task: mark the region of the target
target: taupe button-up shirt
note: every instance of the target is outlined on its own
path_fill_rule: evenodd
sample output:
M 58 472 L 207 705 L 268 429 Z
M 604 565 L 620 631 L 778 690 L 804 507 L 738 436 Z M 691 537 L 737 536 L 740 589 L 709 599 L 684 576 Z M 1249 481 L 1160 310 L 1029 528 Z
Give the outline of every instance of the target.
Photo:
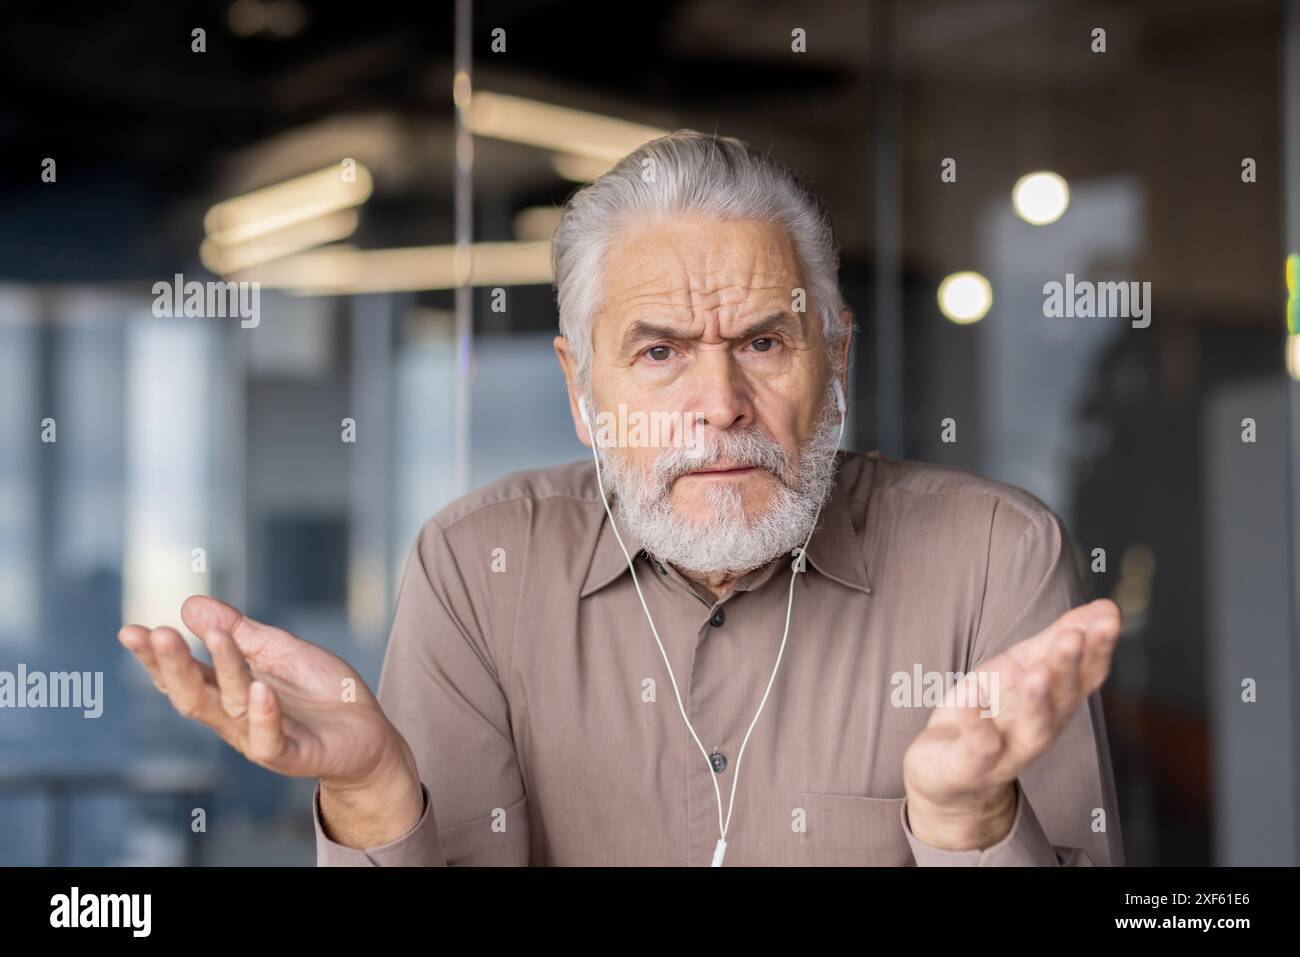
M 691 739 L 597 489 L 592 461 L 517 473 L 458 500 L 425 523 L 407 563 L 378 690 L 381 706 L 414 750 L 425 792 L 424 816 L 409 833 L 384 846 L 356 850 L 331 841 L 322 825 L 318 787 L 313 799 L 319 865 L 709 865 L 720 833 L 714 778 L 727 807 L 742 740 L 764 693 L 780 645 L 791 575 L 796 575 L 790 633 L 777 678 L 744 753 L 724 865 L 1123 864 L 1121 836 L 1100 699 L 1091 695 L 1050 749 L 1019 780 L 1017 817 L 1007 838 L 986 849 L 954 852 L 922 844 L 907 827 L 902 754 L 930 717 L 916 678 L 932 673 L 967 673 L 1082 602 L 1072 545 L 1060 520 L 1039 500 L 1020 490 L 953 469 L 842 452 L 837 482 L 798 574 L 786 556 L 750 573 L 721 601 L 647 555 L 619 524 L 692 722 L 717 771 Z

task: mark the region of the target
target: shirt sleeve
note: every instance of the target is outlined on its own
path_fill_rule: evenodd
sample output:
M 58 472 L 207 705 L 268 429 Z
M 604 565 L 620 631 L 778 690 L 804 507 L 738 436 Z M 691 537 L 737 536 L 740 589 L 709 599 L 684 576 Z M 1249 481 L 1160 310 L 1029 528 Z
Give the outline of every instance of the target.
M 337 843 L 328 837 L 323 826 L 319 803 L 320 786 L 318 781 L 312 800 L 318 866 L 363 867 L 390 866 L 438 866 L 444 863 L 430 806 L 428 790 L 423 784 L 421 788 L 424 801 L 422 818 L 407 834 L 387 844 L 370 848 L 360 849 Z
M 936 848 L 917 840 L 910 830 L 905 801 L 901 809 L 903 827 L 918 866 L 1011 866 L 1119 866 L 1125 863 L 1112 768 L 1100 696 L 1096 691 L 1086 699 L 1047 752 L 1024 771 L 1017 783 L 1017 811 L 1009 834 L 990 848 L 956 851 Z M 1069 609 L 1083 603 L 1072 543 L 1060 518 L 1035 500 L 1037 507 L 1026 512 L 1001 502 L 994 511 L 986 586 L 968 671 L 1046 628 Z
M 324 836 L 316 791 L 313 801 L 319 866 L 527 865 L 529 842 L 527 802 L 512 735 L 509 708 L 492 651 L 478 624 L 486 617 L 472 597 L 461 563 L 435 518 L 426 523 L 408 557 L 376 695 L 385 713 L 403 736 L 415 755 L 425 800 L 424 815 L 409 833 L 380 848 L 347 849 Z M 491 549 L 481 548 L 485 560 Z M 473 562 L 473 548 L 465 549 Z
M 1017 784 L 1017 810 L 1011 829 L 1003 839 L 990 847 L 982 849 L 956 850 L 935 847 L 919 840 L 911 831 L 904 798 L 900 811 L 904 832 L 918 866 L 1091 866 L 1092 862 L 1083 849 L 1053 846 L 1045 834 L 1021 787 Z

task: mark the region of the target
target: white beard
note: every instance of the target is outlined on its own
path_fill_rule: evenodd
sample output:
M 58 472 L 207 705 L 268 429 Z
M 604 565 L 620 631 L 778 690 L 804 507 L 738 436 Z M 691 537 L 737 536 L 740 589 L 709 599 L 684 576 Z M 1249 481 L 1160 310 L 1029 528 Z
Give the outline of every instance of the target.
M 644 470 L 630 463 L 624 449 L 597 449 L 623 524 L 651 555 L 689 573 L 742 575 L 804 545 L 833 486 L 839 437 L 839 418 L 831 386 L 823 398 L 821 420 L 801 449 L 797 469 L 790 469 L 789 455 L 779 443 L 756 430 L 727 431 L 701 430 L 692 446 L 667 448 Z M 723 460 L 737 466 L 754 466 L 768 470 L 779 480 L 765 513 L 751 518 L 744 515 L 741 489 L 730 485 L 710 484 L 705 495 L 711 514 L 699 520 L 680 517 L 669 499 L 673 481 L 679 476 Z M 587 408 L 595 408 L 590 395 Z

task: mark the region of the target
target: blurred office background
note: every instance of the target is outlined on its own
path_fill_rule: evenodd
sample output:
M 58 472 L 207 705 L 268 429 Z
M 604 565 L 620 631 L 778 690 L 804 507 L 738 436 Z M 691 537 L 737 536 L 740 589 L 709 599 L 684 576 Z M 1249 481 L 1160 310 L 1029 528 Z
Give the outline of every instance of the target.
M 458 493 L 513 470 L 580 458 L 550 341 L 557 328 L 545 246 L 565 197 L 644 139 L 681 126 L 745 138 L 801 172 L 830 207 L 842 245 L 842 283 L 859 322 L 848 446 L 968 468 L 1027 488 L 1061 513 L 1073 533 L 1088 594 L 1119 600 L 1128 626 L 1104 697 L 1129 863 L 1296 863 L 1295 600 L 1299 352 L 1287 364 L 1285 260 L 1300 249 L 1300 37 L 1295 4 L 1276 0 L 928 0 L 770 4 L 712 0 L 620 5 L 514 0 L 419 5 L 278 0 L 110 5 L 57 2 L 6 9 L 0 33 L 0 656 L 0 669 L 103 671 L 104 713 L 0 710 L 0 864 L 313 863 L 309 781 L 286 781 L 251 766 L 213 736 L 176 716 L 113 637 L 123 621 L 176 624 L 184 596 L 207 591 L 336 651 L 376 681 L 402 564 L 421 522 Z M 1045 320 L 1042 284 L 1076 279 L 1151 282 L 1151 326 L 1138 330 L 1122 319 Z M 230 318 L 155 318 L 153 285 L 175 277 L 261 281 L 257 328 Z M 1242 442 L 1242 419 L 1256 420 L 1256 442 Z M 355 420 L 356 443 L 341 442 L 342 420 Z M 1256 701 L 1242 702 L 1242 680 L 1257 682 Z M 57 442 L 41 441 L 44 419 L 56 422 Z

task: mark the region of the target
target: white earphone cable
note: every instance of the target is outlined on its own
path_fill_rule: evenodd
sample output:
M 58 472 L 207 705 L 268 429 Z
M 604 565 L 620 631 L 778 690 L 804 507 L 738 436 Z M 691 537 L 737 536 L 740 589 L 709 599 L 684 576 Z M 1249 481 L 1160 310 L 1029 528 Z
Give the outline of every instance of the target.
M 721 866 L 726 849 L 726 836 L 731 819 L 742 760 L 748 741 L 765 705 L 779 669 L 789 632 L 793 602 L 794 585 L 802 565 L 806 560 L 806 552 L 820 515 L 820 507 L 801 551 L 792 564 L 792 568 L 784 630 L 776 661 L 758 708 L 745 734 L 736 761 L 732 787 L 724 820 L 720 790 L 711 759 L 695 731 L 683 705 L 682 698 L 665 649 L 655 625 L 637 576 L 632 558 L 617 528 L 601 478 L 601 469 L 593 432 L 591 436 L 591 447 L 595 464 L 598 487 L 612 530 L 625 557 L 642 608 L 666 667 L 681 715 L 691 735 L 709 767 L 717 804 L 720 836 L 716 846 L 711 866 Z M 836 382 L 836 396 L 841 416 L 837 449 L 842 440 L 846 419 L 843 396 Z M 580 402 L 581 417 L 591 430 L 584 401 Z

